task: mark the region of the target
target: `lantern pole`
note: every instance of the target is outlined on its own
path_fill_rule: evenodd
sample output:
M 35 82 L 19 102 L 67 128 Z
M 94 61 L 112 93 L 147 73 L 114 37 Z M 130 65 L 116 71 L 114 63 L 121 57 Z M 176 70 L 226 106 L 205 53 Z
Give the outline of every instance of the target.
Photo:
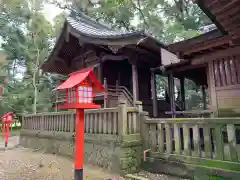
M 75 139 L 75 180 L 83 180 L 83 173 L 84 155 L 84 109 L 76 109 L 76 114 Z
M 7 148 L 8 144 L 9 130 L 9 122 L 8 121 L 4 123 L 5 125 L 5 148 Z

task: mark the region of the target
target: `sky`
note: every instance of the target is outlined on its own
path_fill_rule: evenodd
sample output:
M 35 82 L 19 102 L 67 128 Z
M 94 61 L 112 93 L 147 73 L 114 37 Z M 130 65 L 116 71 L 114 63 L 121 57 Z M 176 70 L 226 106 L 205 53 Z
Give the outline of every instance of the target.
M 52 23 L 53 23 L 53 19 L 54 19 L 56 15 L 60 14 L 63 10 L 59 8 L 52 4 L 45 4 L 44 7 L 44 14 L 46 19 Z

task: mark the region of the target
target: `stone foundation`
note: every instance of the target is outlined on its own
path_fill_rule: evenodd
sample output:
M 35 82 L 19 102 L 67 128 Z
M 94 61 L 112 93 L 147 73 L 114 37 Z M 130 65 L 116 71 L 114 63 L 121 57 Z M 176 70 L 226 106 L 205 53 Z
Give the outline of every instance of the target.
M 93 165 L 101 167 L 115 173 L 123 174 L 136 172 L 140 167 L 142 163 L 142 148 L 139 134 L 128 135 L 121 138 L 120 140 L 119 136 L 115 135 L 95 134 L 85 134 L 85 146 L 84 163 Z M 74 143 L 75 139 L 73 134 L 69 132 L 50 132 L 46 131 L 26 130 L 22 130 L 20 134 L 20 144 L 24 147 L 29 148 L 48 153 L 53 153 L 64 156 L 72 158 L 74 157 Z

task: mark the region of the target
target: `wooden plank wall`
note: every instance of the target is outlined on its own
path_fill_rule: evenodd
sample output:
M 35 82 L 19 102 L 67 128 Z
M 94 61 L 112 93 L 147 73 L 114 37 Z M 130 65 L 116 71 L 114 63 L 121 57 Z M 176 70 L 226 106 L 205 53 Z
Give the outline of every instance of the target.
M 235 108 L 236 108 L 240 107 L 240 54 L 238 55 L 232 55 L 217 59 L 216 58 L 213 62 L 213 68 L 214 74 L 216 95 L 217 105 L 218 109 Z

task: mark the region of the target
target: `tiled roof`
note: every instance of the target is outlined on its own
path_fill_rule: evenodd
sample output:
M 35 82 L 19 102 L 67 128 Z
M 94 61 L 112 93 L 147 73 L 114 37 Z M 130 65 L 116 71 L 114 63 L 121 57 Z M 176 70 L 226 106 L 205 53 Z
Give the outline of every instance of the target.
M 144 35 L 144 32 L 142 31 L 124 32 L 120 30 L 114 30 L 89 18 L 89 17 L 80 16 L 80 18 L 78 15 L 78 18 L 68 17 L 66 19 L 69 25 L 73 28 L 78 31 L 78 33 L 82 34 L 86 36 L 89 36 L 97 38 L 117 38 L 133 36 L 139 36 Z

